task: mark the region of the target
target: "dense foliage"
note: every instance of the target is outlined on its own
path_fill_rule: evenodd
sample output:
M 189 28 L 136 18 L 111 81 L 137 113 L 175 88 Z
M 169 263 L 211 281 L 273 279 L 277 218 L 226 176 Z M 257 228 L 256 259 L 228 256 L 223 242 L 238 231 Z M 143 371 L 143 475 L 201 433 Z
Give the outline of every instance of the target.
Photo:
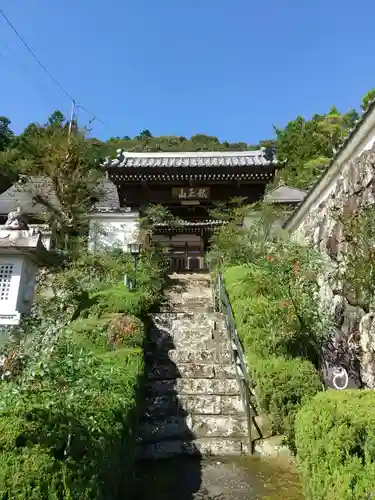
M 285 128 L 275 127 L 275 138 L 261 141 L 257 144 L 251 145 L 241 142 L 220 141 L 217 137 L 203 134 L 196 134 L 189 139 L 181 136 L 166 136 L 154 137 L 148 129 L 142 130 L 134 139 L 128 136 L 111 138 L 105 142 L 89 137 L 89 130 L 79 128 L 75 121 L 70 125 L 60 111 L 55 111 L 44 124 L 32 123 L 17 137 L 12 131 L 10 119 L 6 117 L 0 117 L 0 156 L 1 176 L 0 192 L 4 191 L 18 176 L 40 174 L 48 177 L 60 169 L 60 165 L 65 166 L 64 176 L 70 175 L 63 155 L 71 154 L 79 148 L 88 161 L 84 164 L 93 170 L 98 161 L 106 156 L 114 157 L 118 148 L 131 152 L 224 151 L 237 151 L 257 149 L 264 146 L 267 151 L 276 151 L 279 160 L 285 163 L 285 168 L 280 169 L 277 182 L 281 179 L 288 185 L 305 188 L 310 187 L 325 168 L 343 140 L 348 134 L 358 116 L 354 109 L 342 114 L 333 106 L 327 114 L 315 114 L 310 120 L 300 116 L 288 123 Z M 78 172 L 82 180 L 82 188 L 89 192 L 93 187 L 90 176 L 83 172 Z M 365 109 L 374 96 L 374 88 L 363 97 L 361 107 Z
M 306 498 L 310 500 L 361 500 L 373 497 L 375 492 L 375 414 L 373 410 L 375 403 L 375 391 L 348 391 L 330 391 L 319 394 L 303 407 L 296 418 L 296 446 L 305 489 Z
M 228 216 L 226 225 L 215 234 L 210 254 L 213 264 L 223 270 L 224 280 L 234 313 L 238 332 L 248 361 L 249 371 L 255 385 L 258 403 L 269 416 L 275 433 L 286 433 L 290 447 L 294 448 L 294 418 L 299 408 L 323 387 L 319 373 L 321 365 L 321 351 L 331 327 L 328 317 L 318 306 L 316 277 L 322 263 L 319 253 L 286 240 L 278 229 L 281 214 L 273 213 L 270 207 L 264 207 L 252 212 L 254 216 L 249 228 L 238 227 L 236 219 L 242 210 L 247 211 L 249 207 L 232 206 L 232 217 Z
M 340 289 L 336 287 L 335 292 L 344 296 L 351 305 L 359 306 L 367 312 L 374 307 L 375 295 L 375 252 L 374 248 L 375 236 L 375 209 L 373 205 L 366 205 L 357 209 L 346 215 L 342 214 L 337 216 L 337 221 L 345 239 L 346 244 L 341 253 L 341 264 L 337 266 L 336 281 L 342 285 Z
M 284 129 L 276 129 L 276 152 L 279 160 L 285 162 L 286 166 L 280 173 L 282 180 L 288 185 L 303 188 L 310 188 L 326 167 L 342 142 L 349 132 L 358 116 L 355 110 L 342 114 L 334 107 L 325 115 L 314 115 L 309 121 L 301 116 L 288 123 Z
M 128 256 L 122 253 L 84 254 L 77 259 L 70 261 L 53 273 L 47 272 L 41 280 L 38 298 L 33 315 L 12 333 L 12 341 L 2 348 L 5 358 L 0 386 L 0 403 L 2 410 L 0 417 L 0 457 L 2 464 L 0 475 L 0 498 L 31 499 L 79 499 L 122 498 L 129 493 L 134 473 L 134 451 L 138 404 L 143 377 L 143 348 L 146 313 L 161 300 L 165 266 L 162 254 L 150 250 L 141 256 L 138 268 L 138 288 L 130 293 L 123 284 L 124 273 L 131 273 L 131 263 Z

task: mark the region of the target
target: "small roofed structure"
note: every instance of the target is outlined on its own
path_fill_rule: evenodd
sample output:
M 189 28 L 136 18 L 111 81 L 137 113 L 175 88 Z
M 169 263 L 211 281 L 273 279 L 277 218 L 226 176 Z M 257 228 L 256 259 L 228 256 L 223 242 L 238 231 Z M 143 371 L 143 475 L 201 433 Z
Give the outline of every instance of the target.
M 281 183 L 280 185 L 267 192 L 263 199 L 264 202 L 271 205 L 282 207 L 287 215 L 292 212 L 295 208 L 301 204 L 307 195 L 307 192 L 298 188 L 290 187 Z M 249 211 L 244 218 L 244 227 L 250 227 L 255 221 L 259 220 L 259 213 L 256 211 Z M 275 228 L 281 227 L 285 220 L 281 217 L 274 221 Z
M 34 297 L 38 266 L 46 264 L 49 260 L 49 253 L 43 244 L 41 233 L 29 228 L 20 208 L 10 213 L 4 226 L 0 231 L 0 325 L 17 325 L 21 319 L 21 315 L 30 313 Z
M 291 187 L 284 185 L 280 185 L 270 191 L 264 196 L 264 200 L 266 203 L 275 204 L 291 205 L 294 207 L 300 203 L 306 198 L 307 192 L 303 190 L 297 188 Z

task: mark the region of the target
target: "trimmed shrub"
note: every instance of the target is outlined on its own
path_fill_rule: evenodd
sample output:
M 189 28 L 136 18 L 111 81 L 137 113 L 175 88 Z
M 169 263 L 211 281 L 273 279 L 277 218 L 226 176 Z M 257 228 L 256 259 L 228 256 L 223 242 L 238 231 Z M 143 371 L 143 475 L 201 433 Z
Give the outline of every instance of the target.
M 299 411 L 296 420 L 296 440 L 297 456 L 303 480 L 306 497 L 310 500 L 363 500 L 375 497 L 375 391 L 359 390 L 336 391 L 330 390 L 316 396 Z
M 53 354 L 42 365 L 43 374 L 34 365 L 21 384 L 13 381 L 3 386 L 0 398 L 3 411 L 0 417 L 0 454 L 1 466 L 0 498 L 26 499 L 31 498 L 59 498 L 81 499 L 120 498 L 130 486 L 133 475 L 134 426 L 137 420 L 137 392 L 143 370 L 143 355 L 141 349 L 115 349 L 107 343 L 107 349 L 103 347 L 94 354 L 77 342 L 68 333 L 61 337 Z M 39 474 L 39 467 L 43 475 Z
M 53 299 L 42 293 L 36 305 L 35 312 L 17 332 L 18 344 L 14 346 L 16 352 L 12 359 L 17 361 L 17 370 L 12 370 L 9 381 L 0 383 L 0 461 L 0 499 L 85 500 L 118 499 L 130 496 L 134 477 L 134 452 L 140 388 L 143 382 L 143 349 L 145 329 L 142 319 L 161 300 L 164 281 L 164 256 L 156 251 L 146 251 L 140 256 L 137 274 L 137 289 L 131 292 L 123 285 L 123 275 L 132 273 L 132 264 L 128 254 L 85 254 L 46 278 L 47 285 L 54 293 Z
M 42 447 L 38 445 L 32 448 L 28 448 L 16 449 L 8 453 L 1 453 L 0 484 L 0 497 L 4 499 L 8 498 L 38 500 L 59 500 L 62 498 L 69 498 L 64 490 L 64 476 L 62 468 L 62 464 L 57 461 Z
M 263 410 L 270 415 L 274 433 L 286 433 L 289 446 L 294 450 L 294 419 L 299 408 L 323 387 L 317 368 L 319 364 L 319 343 L 327 332 L 326 326 L 318 314 L 313 293 L 315 285 L 304 277 L 309 271 L 308 263 L 302 262 L 302 256 L 295 250 L 289 253 L 285 249 L 274 256 L 269 256 L 252 263 L 231 267 L 225 270 L 224 277 L 226 287 L 235 317 L 237 329 L 247 357 L 250 371 L 254 382 L 258 401 Z
M 285 433 L 287 437 L 289 446 L 294 450 L 294 422 L 296 414 L 300 407 L 318 392 L 322 389 L 321 380 L 314 366 L 308 361 L 300 358 L 288 359 L 273 356 L 268 358 L 263 358 L 249 354 L 247 357 L 250 371 L 256 384 L 256 391 L 257 399 L 262 409 L 271 417 L 272 429 L 274 433 Z
M 116 314 L 110 318 L 108 326 L 108 340 L 109 344 L 112 348 L 127 347 L 141 347 L 144 339 L 145 329 L 143 323 L 137 317 L 126 315 Z

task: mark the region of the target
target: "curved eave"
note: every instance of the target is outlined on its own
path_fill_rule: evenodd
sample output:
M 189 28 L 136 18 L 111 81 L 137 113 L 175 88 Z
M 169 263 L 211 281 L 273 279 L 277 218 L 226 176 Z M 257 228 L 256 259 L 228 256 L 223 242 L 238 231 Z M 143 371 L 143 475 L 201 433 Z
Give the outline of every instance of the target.
M 272 179 L 277 168 L 276 164 L 269 164 L 271 165 L 234 167 L 172 167 L 161 168 L 143 167 L 136 168 L 130 167 L 123 168 L 115 167 L 108 172 L 111 180 L 116 184 L 127 182 L 158 181 L 182 181 L 189 180 L 204 181 L 221 180 L 226 181 L 235 180 L 267 182 Z

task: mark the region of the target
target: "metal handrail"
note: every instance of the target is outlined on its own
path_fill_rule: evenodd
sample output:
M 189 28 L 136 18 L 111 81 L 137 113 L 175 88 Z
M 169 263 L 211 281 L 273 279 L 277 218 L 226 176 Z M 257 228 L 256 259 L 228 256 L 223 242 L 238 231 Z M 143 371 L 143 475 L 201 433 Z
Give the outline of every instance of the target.
M 236 327 L 235 320 L 228 295 L 224 283 L 222 274 L 219 270 L 216 285 L 216 308 L 219 312 L 223 313 L 226 317 L 227 328 L 231 344 L 231 360 L 235 364 L 237 380 L 239 384 L 243 405 L 247 420 L 248 427 L 249 449 L 251 455 L 253 451 L 252 426 L 255 427 L 260 437 L 262 437 L 261 431 L 257 423 L 255 418 L 258 414 L 257 408 L 253 401 L 254 396 L 253 387 L 242 345 L 237 332 Z

